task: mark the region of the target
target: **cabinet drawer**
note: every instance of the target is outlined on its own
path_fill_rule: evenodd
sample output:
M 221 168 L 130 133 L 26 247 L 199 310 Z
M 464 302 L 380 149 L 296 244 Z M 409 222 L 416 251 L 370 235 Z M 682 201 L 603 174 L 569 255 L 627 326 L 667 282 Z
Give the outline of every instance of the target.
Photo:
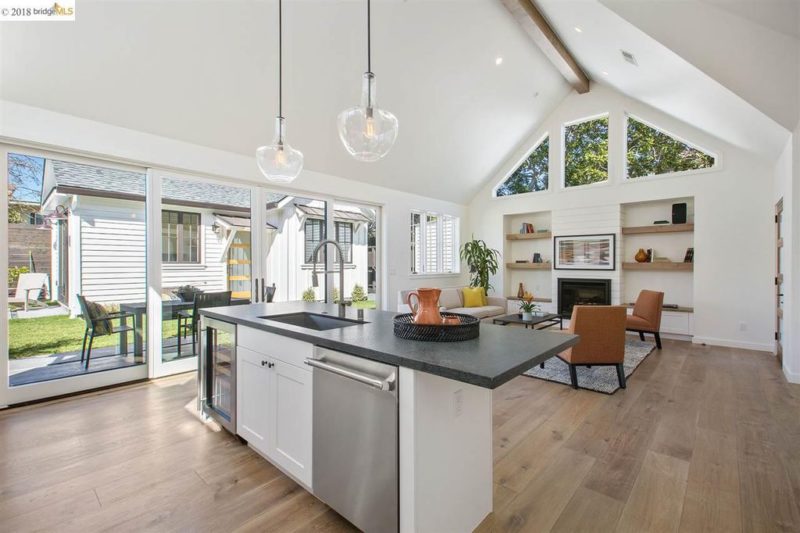
M 254 351 L 310 371 L 304 363 L 305 359 L 312 357 L 313 349 L 312 344 L 252 328 L 239 326 L 237 333 L 237 344 Z
M 671 333 L 685 335 L 690 335 L 689 320 L 689 313 L 673 312 L 664 311 L 662 314 L 661 331 L 665 333 Z

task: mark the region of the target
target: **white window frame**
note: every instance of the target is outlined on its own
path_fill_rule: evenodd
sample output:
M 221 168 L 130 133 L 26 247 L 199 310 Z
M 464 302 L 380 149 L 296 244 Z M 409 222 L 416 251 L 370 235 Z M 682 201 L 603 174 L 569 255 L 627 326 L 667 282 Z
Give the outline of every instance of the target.
M 551 179 L 552 177 L 550 151 L 552 144 L 548 145 L 548 181 L 546 189 L 539 191 L 530 191 L 513 195 L 498 196 L 497 191 L 540 146 L 546 140 L 550 137 L 550 132 L 548 131 L 541 135 L 528 151 L 526 151 L 525 155 L 515 162 L 511 168 L 497 184 L 492 188 L 492 197 L 500 199 L 509 198 L 515 198 L 532 194 L 541 194 L 549 192 L 553 190 Z
M 635 114 L 625 111 L 624 114 L 624 130 L 622 159 L 623 165 L 623 183 L 634 183 L 672 177 L 677 177 L 696 174 L 700 174 L 718 171 L 722 169 L 722 159 L 720 155 L 714 151 L 701 146 L 667 130 Z M 669 137 L 705 154 L 714 158 L 714 164 L 709 167 L 683 171 L 669 172 L 661 174 L 651 174 L 634 178 L 630 178 L 628 172 L 628 162 L 627 158 L 628 148 L 628 125 L 631 118 Z
M 607 111 L 599 114 L 584 117 L 561 124 L 560 140 L 560 144 L 559 148 L 560 152 L 561 175 L 560 184 L 561 189 L 565 191 L 576 190 L 608 186 L 612 183 L 611 155 L 612 151 L 611 126 L 612 120 L 610 111 Z M 598 119 L 607 118 L 609 123 L 607 157 L 607 176 L 606 180 L 582 185 L 567 186 L 566 181 L 566 131 L 567 127 L 586 122 L 597 120 Z
M 460 260 L 459 256 L 460 244 L 460 218 L 456 216 L 438 212 L 412 209 L 409 213 L 409 232 L 411 231 L 410 227 L 411 215 L 415 214 L 420 216 L 420 234 L 422 237 L 417 251 L 419 255 L 420 271 L 415 273 L 411 270 L 409 261 L 409 272 L 411 276 L 419 277 L 424 276 L 450 276 L 460 274 Z M 445 217 L 450 218 L 453 222 L 453 255 L 451 265 L 453 270 L 449 271 L 443 271 L 443 266 L 445 262 L 443 239 L 443 225 L 437 221 L 436 228 L 436 264 L 440 266 L 436 271 L 432 272 L 427 271 L 426 267 L 427 263 L 427 247 L 425 241 L 425 237 L 427 234 L 428 216 L 436 216 L 438 221 L 442 221 Z

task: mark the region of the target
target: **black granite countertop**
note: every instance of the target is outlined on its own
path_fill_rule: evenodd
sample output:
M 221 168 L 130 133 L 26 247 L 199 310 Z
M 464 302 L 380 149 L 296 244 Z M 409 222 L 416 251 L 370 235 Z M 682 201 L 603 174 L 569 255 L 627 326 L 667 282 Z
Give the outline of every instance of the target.
M 369 310 L 364 311 L 365 324 L 324 331 L 318 331 L 266 319 L 261 316 L 301 312 L 325 313 L 334 317 L 338 316 L 338 306 L 329 304 L 300 302 L 257 304 L 201 309 L 201 315 L 282 335 L 323 347 L 390 364 L 409 368 L 486 388 L 495 388 L 543 361 L 577 343 L 578 336 L 546 331 L 482 323 L 479 338 L 467 341 L 445 343 L 412 341 L 399 338 L 393 334 L 393 318 L 397 313 Z M 347 307 L 346 318 L 357 319 L 357 310 Z

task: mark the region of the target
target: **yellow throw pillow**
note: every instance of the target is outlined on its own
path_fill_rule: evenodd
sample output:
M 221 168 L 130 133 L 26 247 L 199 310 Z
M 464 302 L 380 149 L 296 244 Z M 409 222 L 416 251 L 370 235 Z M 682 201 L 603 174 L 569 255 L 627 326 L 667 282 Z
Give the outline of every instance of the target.
M 469 308 L 480 307 L 484 306 L 484 302 L 486 297 L 482 287 L 466 287 L 462 289 L 464 301 L 464 307 Z

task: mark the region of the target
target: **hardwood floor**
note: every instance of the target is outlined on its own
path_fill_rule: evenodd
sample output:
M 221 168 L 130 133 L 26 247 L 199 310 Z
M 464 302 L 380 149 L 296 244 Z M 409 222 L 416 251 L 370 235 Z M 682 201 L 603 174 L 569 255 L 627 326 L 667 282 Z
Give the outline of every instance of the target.
M 800 531 L 800 386 L 786 384 L 774 358 L 762 353 L 665 341 L 664 350 L 652 354 L 628 380 L 628 389 L 609 396 L 524 377 L 517 378 L 494 392 L 495 510 L 480 527 L 480 531 L 569 532 L 642 531 Z M 0 413 L 0 528 L 4 531 L 352 531 L 347 522 L 228 434 L 201 422 L 193 415 L 194 375 L 189 374 Z

